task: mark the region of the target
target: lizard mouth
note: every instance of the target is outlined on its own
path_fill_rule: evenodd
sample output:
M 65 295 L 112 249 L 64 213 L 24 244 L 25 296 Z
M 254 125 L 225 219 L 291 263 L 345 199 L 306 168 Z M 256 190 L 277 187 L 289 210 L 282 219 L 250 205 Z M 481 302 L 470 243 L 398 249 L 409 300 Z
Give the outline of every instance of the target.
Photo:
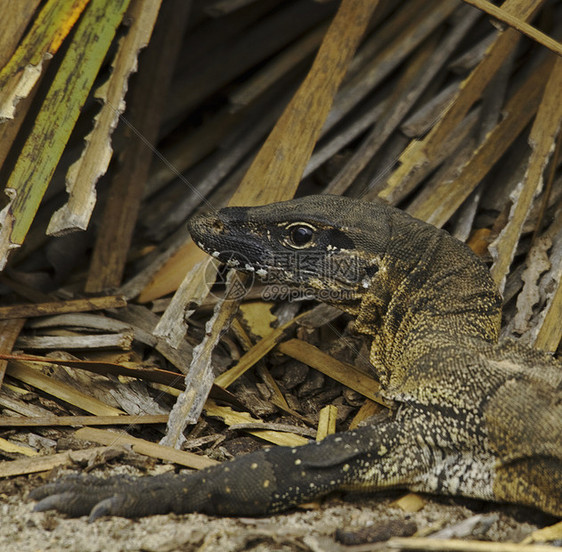
M 258 239 L 241 224 L 226 224 L 217 214 L 203 214 L 191 218 L 186 225 L 195 243 L 204 251 L 229 267 L 245 272 L 254 272 L 260 276 L 266 276 L 276 269 L 266 261 L 263 249 Z

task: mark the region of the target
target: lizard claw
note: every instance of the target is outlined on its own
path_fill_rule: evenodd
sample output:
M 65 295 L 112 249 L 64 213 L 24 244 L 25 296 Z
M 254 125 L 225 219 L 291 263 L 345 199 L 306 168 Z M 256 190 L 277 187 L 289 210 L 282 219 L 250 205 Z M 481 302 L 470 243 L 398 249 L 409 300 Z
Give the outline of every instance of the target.
M 110 515 L 119 515 L 118 511 L 120 506 L 123 502 L 122 497 L 118 495 L 104 499 L 97 503 L 91 511 L 88 518 L 88 522 L 91 523 L 97 520 L 98 518 Z
M 63 506 L 63 505 L 69 503 L 67 502 L 73 498 L 73 494 L 69 492 L 66 493 L 54 494 L 41 499 L 36 504 L 33 509 L 34 512 L 42 512 L 50 510 L 60 510 Z

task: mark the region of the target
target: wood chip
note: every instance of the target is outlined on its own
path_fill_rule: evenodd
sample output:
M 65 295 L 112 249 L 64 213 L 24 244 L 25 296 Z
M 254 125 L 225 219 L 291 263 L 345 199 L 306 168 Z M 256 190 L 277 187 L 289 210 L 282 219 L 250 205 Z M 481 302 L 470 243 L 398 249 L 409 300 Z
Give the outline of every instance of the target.
M 126 425 L 165 424 L 169 415 L 123 415 L 101 416 L 56 416 L 50 415 L 42 417 L 12 417 L 0 416 L 0 427 L 31 427 L 44 426 L 49 427 L 70 426 Z
M 376 415 L 378 413 L 383 409 L 382 405 L 368 399 L 367 398 L 353 419 L 349 426 L 350 430 L 357 428 L 361 423 Z
M 206 325 L 206 332 L 204 340 L 194 349 L 192 361 L 185 379 L 185 389 L 178 398 L 169 416 L 166 435 L 162 440 L 162 444 L 178 448 L 185 439 L 183 432 L 187 425 L 196 423 L 202 411 L 213 384 L 212 359 L 211 355 L 221 336 L 224 328 L 229 324 L 238 307 L 237 302 L 229 299 L 227 294 L 222 302 L 217 303 L 213 316 Z M 232 283 L 237 276 L 232 270 L 226 282 L 227 290 L 232 290 Z
M 126 307 L 126 301 L 124 297 L 120 296 L 108 296 L 104 297 L 94 297 L 87 299 L 82 299 L 54 302 L 14 305 L 4 306 L 0 307 L 0 319 L 26 318 L 33 317 L 47 316 L 64 313 L 84 312 L 88 311 L 106 309 Z
M 550 526 L 539 529 L 534 531 L 521 542 L 525 544 L 540 542 L 547 542 L 562 539 L 562 521 Z
M 133 338 L 132 332 L 121 332 L 123 333 L 99 335 L 49 336 L 19 336 L 16 342 L 16 346 L 28 350 L 76 350 L 99 349 L 107 349 L 116 348 L 125 350 L 129 350 L 132 344 Z
M 130 446 L 134 452 L 155 458 L 185 466 L 194 469 L 202 469 L 209 466 L 217 464 L 217 462 L 209 458 L 185 451 L 180 451 L 173 448 L 154 443 L 141 439 L 132 437 L 126 434 L 93 428 L 84 428 L 76 431 L 75 435 L 78 439 L 95 442 L 111 446 Z
M 423 497 L 415 493 L 409 493 L 394 501 L 393 501 L 391 505 L 399 508 L 405 512 L 409 513 L 413 513 L 419 511 L 424 508 L 427 502 Z
M 52 470 L 56 467 L 70 464 L 73 462 L 84 462 L 102 455 L 113 447 L 95 447 L 86 450 L 70 451 L 44 456 L 34 456 L 33 458 L 27 459 L 0 462 L 0 477 L 7 477 L 35 473 Z

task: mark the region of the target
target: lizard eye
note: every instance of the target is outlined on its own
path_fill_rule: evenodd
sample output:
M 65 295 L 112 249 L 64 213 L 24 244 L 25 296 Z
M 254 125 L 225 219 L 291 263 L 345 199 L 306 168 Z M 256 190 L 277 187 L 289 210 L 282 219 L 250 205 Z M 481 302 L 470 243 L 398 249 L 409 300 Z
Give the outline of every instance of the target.
M 301 224 L 297 224 L 290 228 L 289 240 L 292 245 L 299 248 L 306 246 L 312 239 L 314 233 L 314 229 L 309 226 Z

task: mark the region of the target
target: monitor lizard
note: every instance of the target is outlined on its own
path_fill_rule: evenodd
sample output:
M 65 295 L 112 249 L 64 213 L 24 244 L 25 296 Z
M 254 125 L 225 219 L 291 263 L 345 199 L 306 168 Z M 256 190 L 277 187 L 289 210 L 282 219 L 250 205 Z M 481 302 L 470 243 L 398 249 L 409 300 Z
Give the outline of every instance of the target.
M 152 477 L 99 479 L 79 476 L 60 480 L 33 491 L 37 510 L 55 509 L 73 516 L 90 514 L 90 520 L 106 514 L 133 517 L 170 512 L 183 513 L 195 511 L 217 515 L 265 515 L 278 512 L 338 490 L 374 491 L 393 487 L 428 493 L 469 497 L 531 506 L 556 516 L 562 516 L 562 364 L 548 354 L 509 341 L 498 343 L 501 315 L 501 298 L 486 266 L 465 245 L 444 232 L 387 205 L 322 194 L 258 207 L 233 207 L 193 218 L 188 225 L 194 241 L 205 251 L 239 270 L 253 272 L 283 284 L 299 285 L 356 317 L 355 330 L 373 338 L 370 359 L 384 397 L 394 405 L 387 415 L 355 430 L 334 434 L 321 441 L 297 447 L 273 447 L 191 474 L 166 474 Z

